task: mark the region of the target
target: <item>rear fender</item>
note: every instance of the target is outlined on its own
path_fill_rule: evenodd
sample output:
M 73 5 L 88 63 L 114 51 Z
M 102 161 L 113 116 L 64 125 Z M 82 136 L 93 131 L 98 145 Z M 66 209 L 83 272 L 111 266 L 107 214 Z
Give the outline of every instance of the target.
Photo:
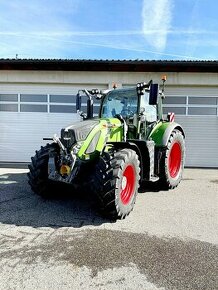
M 179 124 L 175 123 L 171 123 L 166 129 L 163 136 L 162 143 L 163 146 L 167 146 L 168 141 L 170 136 L 172 132 L 172 131 L 176 129 L 176 130 L 181 131 L 181 132 L 183 135 L 185 139 L 185 134 L 183 129 Z
M 181 132 L 185 138 L 185 134 L 183 129 L 178 123 L 174 122 L 160 122 L 154 127 L 149 136 L 149 139 L 153 140 L 155 142 L 155 146 L 159 147 L 163 147 L 167 146 L 168 141 L 171 134 L 173 130 L 177 129 L 177 130 L 181 131 Z

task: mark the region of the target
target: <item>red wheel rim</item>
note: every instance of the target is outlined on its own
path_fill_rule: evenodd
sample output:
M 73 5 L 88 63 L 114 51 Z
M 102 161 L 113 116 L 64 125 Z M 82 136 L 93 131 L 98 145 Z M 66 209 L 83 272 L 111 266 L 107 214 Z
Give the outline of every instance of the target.
M 180 170 L 182 157 L 181 145 L 177 142 L 175 142 L 172 147 L 169 154 L 169 168 L 170 176 L 173 178 L 175 178 L 178 174 Z
M 128 165 L 125 169 L 123 173 L 123 175 L 121 183 L 121 192 L 120 194 L 121 200 L 124 205 L 128 204 L 132 197 L 134 193 L 135 181 L 135 171 L 133 166 L 132 165 Z

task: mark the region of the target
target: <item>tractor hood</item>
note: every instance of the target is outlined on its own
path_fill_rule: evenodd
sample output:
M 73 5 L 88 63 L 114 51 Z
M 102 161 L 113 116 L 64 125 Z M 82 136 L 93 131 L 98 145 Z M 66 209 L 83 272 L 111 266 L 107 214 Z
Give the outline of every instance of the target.
M 119 119 L 115 118 L 103 118 L 99 119 L 86 120 L 81 122 L 78 122 L 66 128 L 61 130 L 61 141 L 66 148 L 71 149 L 74 144 L 80 143 L 79 148 L 78 157 L 82 159 L 93 153 L 100 153 L 105 147 L 108 142 L 117 141 L 121 141 L 123 138 L 123 125 Z
M 74 123 L 74 124 L 62 129 L 61 132 L 61 141 L 64 145 L 64 146 L 68 148 L 78 142 L 83 141 L 85 140 L 92 129 L 99 124 L 99 120 L 97 119 L 95 120 L 87 120 L 79 122 Z

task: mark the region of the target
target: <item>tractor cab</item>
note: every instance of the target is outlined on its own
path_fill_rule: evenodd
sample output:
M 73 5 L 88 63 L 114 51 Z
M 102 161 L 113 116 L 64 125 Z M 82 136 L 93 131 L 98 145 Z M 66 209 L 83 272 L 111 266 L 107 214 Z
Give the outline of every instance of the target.
M 126 123 L 127 127 L 128 125 L 127 139 L 133 139 L 142 137 L 146 137 L 148 130 L 149 125 L 151 127 L 157 120 L 158 113 L 157 100 L 159 91 L 152 89 L 154 85 L 152 83 L 148 84 L 140 83 L 135 87 L 119 89 L 115 89 L 106 94 L 103 99 L 100 111 L 99 118 L 117 118 Z
M 80 90 L 77 95 L 77 111 L 83 118 L 85 120 L 93 118 L 93 96 L 97 99 L 101 99 L 101 103 L 99 115 L 100 119 L 118 118 L 126 128 L 127 133 L 126 138 L 129 139 L 146 139 L 158 120 L 162 120 L 162 105 L 159 96 L 161 95 L 158 84 L 153 84 L 152 80 L 147 83 L 143 82 L 138 84 L 134 87 L 115 89 L 103 92 L 96 89 L 92 90 Z M 87 113 L 81 112 L 81 98 L 84 94 L 87 98 Z

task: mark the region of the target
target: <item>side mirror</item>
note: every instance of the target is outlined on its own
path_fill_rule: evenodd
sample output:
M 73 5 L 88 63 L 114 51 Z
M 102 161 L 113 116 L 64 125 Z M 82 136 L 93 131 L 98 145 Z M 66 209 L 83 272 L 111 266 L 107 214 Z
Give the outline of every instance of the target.
M 79 93 L 76 95 L 76 110 L 77 112 L 81 110 L 81 97 Z
M 157 84 L 152 84 L 150 85 L 149 100 L 149 105 L 157 105 L 158 101 L 159 91 L 159 85 Z

